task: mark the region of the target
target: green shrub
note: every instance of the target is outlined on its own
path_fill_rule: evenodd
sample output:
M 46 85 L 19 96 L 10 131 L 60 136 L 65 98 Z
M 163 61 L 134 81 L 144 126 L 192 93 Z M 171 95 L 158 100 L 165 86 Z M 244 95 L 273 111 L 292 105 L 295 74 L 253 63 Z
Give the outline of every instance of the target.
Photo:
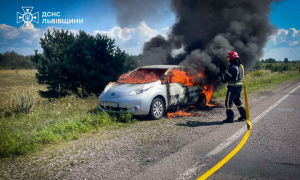
M 265 68 L 268 70 L 270 70 L 274 67 L 273 64 L 267 64 Z
M 284 65 L 282 69 L 283 71 L 287 71 L 291 69 L 289 65 Z
M 270 70 L 273 72 L 278 72 L 282 73 L 283 71 L 283 66 L 279 65 L 281 66 L 275 66 Z
M 118 115 L 118 119 L 117 117 L 118 122 L 126 123 L 130 123 L 132 118 L 132 116 L 128 111 L 124 111 L 122 112 Z

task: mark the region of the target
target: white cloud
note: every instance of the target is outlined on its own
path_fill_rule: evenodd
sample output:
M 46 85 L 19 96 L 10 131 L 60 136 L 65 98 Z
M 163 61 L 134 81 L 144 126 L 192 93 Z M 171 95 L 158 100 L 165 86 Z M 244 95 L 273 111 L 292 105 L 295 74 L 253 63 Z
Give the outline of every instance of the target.
M 23 29 L 22 26 L 18 28 L 14 27 L 4 24 L 0 24 L 0 46 L 1 52 L 9 51 L 13 50 L 17 52 L 17 53 L 21 53 L 25 55 L 32 54 L 34 53 L 34 49 L 40 49 L 40 45 L 39 42 L 40 38 L 48 28 L 43 29 L 33 28 L 35 27 Z
M 296 40 L 300 40 L 300 30 L 296 30 L 295 28 L 290 28 L 289 30 L 281 29 L 278 30 L 277 34 L 273 35 L 270 40 L 272 40 L 269 42 L 272 42 L 274 44 L 286 43 Z
M 299 45 L 300 39 L 300 30 L 298 30 L 294 28 L 290 28 L 289 30 L 283 29 L 279 29 L 276 35 L 271 36 L 269 40 L 265 49 L 264 59 L 269 58 L 274 58 L 274 59 L 283 61 L 284 58 L 288 58 L 292 60 L 300 59 L 300 43 Z
M 127 41 L 131 38 L 131 33 L 132 35 L 135 31 L 135 29 L 131 28 L 132 29 L 127 28 L 123 28 L 123 29 L 118 26 L 119 27 L 114 27 L 111 29 L 107 31 L 103 31 L 97 30 L 94 31 L 94 34 L 105 34 L 109 37 L 111 38 L 120 39 L 123 43 Z
M 169 28 L 167 27 L 159 30 L 153 29 L 147 25 L 143 20 L 137 27 L 133 28 L 122 28 L 118 26 L 114 27 L 107 31 L 95 30 L 93 34 L 98 34 L 96 33 L 105 34 L 110 37 L 115 39 L 117 44 L 121 49 L 126 51 L 127 53 L 136 55 L 142 52 L 143 44 L 151 38 L 157 35 L 161 35 L 166 37 L 169 30 Z
M 0 36 L 6 39 L 13 39 L 19 36 L 20 33 L 19 32 L 17 29 L 11 26 L 4 24 L 0 24 Z
M 294 46 L 299 44 L 299 41 L 293 41 L 289 43 L 290 46 Z

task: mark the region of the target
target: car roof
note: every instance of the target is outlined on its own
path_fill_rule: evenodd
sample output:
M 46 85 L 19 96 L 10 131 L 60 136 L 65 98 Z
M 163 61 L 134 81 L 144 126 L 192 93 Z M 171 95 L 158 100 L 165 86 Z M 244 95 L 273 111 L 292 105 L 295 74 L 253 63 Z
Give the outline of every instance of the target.
M 152 65 L 148 66 L 143 66 L 138 68 L 152 68 L 163 69 L 178 68 L 182 68 L 185 66 L 173 65 Z

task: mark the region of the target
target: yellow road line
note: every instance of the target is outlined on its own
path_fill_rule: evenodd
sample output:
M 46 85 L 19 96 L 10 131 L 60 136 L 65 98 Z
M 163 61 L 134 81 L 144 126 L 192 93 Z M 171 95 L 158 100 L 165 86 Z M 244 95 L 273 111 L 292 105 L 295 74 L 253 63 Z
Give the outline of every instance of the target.
M 209 177 L 210 176 L 219 169 L 233 157 L 243 146 L 246 142 L 250 134 L 252 127 L 250 120 L 250 116 L 249 109 L 247 93 L 245 84 L 245 80 L 244 69 L 243 65 L 241 65 L 243 70 L 243 79 L 244 91 L 245 103 L 246 115 L 246 119 L 247 127 L 248 129 L 240 143 L 239 143 L 235 149 L 234 149 L 223 159 L 212 168 L 196 180 L 203 180 Z

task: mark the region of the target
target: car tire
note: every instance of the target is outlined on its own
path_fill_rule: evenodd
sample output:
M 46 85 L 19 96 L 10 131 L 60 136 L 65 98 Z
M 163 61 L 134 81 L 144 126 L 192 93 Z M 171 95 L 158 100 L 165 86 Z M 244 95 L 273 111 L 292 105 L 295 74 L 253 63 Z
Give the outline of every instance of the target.
M 206 107 L 206 98 L 205 94 L 200 94 L 198 98 L 198 100 L 197 104 L 198 108 L 202 109 Z
M 164 102 L 159 98 L 155 98 L 152 102 L 150 106 L 149 115 L 150 118 L 156 120 L 160 119 L 164 114 L 165 113 L 165 109 Z

